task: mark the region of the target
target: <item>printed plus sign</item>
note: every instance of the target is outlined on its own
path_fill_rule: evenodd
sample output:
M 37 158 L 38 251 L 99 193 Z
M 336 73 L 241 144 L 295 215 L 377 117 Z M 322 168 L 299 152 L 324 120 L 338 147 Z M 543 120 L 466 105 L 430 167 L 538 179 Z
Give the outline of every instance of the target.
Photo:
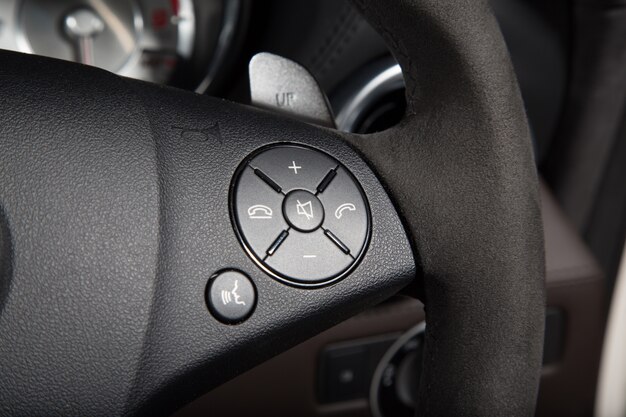
M 295 162 L 296 161 L 292 161 L 292 163 L 293 165 L 288 167 L 289 169 L 293 169 L 295 174 L 299 173 L 298 172 L 298 168 L 299 169 L 303 168 L 301 166 L 297 166 Z

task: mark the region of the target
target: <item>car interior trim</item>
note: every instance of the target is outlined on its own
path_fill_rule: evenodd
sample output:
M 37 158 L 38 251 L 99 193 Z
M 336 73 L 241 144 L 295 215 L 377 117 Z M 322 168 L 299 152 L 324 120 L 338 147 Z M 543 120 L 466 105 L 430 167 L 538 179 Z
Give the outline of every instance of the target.
M 595 412 L 595 417 L 626 416 L 626 387 L 626 247 L 623 253 L 612 301 L 603 350 Z

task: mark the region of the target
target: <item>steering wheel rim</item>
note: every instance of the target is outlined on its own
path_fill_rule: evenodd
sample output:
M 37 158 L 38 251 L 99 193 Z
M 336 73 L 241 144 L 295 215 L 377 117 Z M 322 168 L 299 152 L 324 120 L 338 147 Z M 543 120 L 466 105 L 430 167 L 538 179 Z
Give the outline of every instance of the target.
M 487 2 L 404 1 L 390 5 L 372 1 L 355 0 L 355 4 L 385 39 L 402 68 L 406 83 L 407 113 L 400 125 L 382 133 L 361 137 L 351 135 L 347 139 L 362 152 L 385 182 L 408 225 L 420 266 L 427 323 L 424 364 L 418 399 L 418 415 L 532 415 L 540 376 L 545 308 L 543 237 L 536 171 L 528 126 L 517 82 L 502 35 Z
M 369 136 L 337 133 L 238 105 L 119 78 L 99 70 L 43 58 L 3 52 L 0 92 L 2 103 L 0 173 L 1 252 L 0 301 L 0 406 L 2 414 L 162 415 L 263 360 L 393 294 L 411 281 L 417 264 L 420 270 L 416 292 L 425 303 L 428 325 L 418 403 L 419 415 L 527 415 L 533 413 L 540 372 L 544 317 L 543 246 L 536 172 L 523 105 L 504 42 L 487 2 L 398 1 L 388 4 L 366 0 L 354 3 L 383 36 L 402 67 L 407 85 L 408 116 L 394 129 Z M 367 193 L 372 212 L 371 246 L 354 273 L 338 282 L 315 290 L 291 288 L 264 275 L 244 253 L 233 231 L 228 206 L 231 178 L 241 161 L 258 148 L 278 141 L 303 143 L 330 154 L 352 171 Z M 207 276 L 225 267 L 236 267 L 250 274 L 260 296 L 255 312 L 245 323 L 229 327 L 212 320 L 203 301 Z

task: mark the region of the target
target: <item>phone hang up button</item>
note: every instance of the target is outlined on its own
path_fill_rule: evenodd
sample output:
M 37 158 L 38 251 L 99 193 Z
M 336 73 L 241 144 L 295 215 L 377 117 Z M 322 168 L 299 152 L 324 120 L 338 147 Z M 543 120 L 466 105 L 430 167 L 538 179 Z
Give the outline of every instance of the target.
M 270 184 L 274 181 L 263 178 L 263 174 L 259 175 L 251 167 L 246 167 L 242 172 L 238 180 L 234 198 L 235 208 L 235 218 L 248 248 L 256 254 L 261 259 L 265 256 L 265 252 L 279 233 L 289 227 L 286 222 L 282 213 L 282 204 L 284 196 L 281 192 L 277 190 Z

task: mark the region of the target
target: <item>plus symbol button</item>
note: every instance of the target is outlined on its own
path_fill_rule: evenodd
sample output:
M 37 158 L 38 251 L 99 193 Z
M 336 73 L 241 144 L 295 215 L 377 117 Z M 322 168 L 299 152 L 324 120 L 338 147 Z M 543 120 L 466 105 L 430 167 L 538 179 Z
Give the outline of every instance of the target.
M 290 169 L 293 169 L 295 175 L 296 174 L 298 173 L 298 169 L 300 169 L 303 167 L 296 165 L 295 161 L 292 161 L 292 166 L 287 167 Z

